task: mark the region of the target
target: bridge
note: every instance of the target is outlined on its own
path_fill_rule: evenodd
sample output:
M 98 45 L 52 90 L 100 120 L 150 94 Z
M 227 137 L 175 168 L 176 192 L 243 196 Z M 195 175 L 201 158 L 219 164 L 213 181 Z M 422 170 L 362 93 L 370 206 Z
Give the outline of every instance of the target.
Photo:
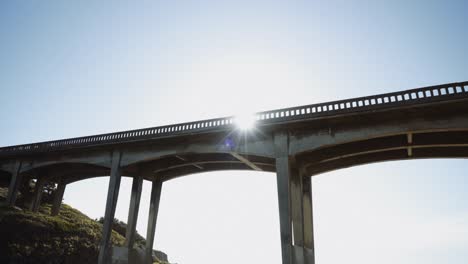
M 314 248 L 311 176 L 333 170 L 376 162 L 412 159 L 441 158 L 468 158 L 468 82 L 460 82 L 350 99 L 261 112 L 252 115 L 256 126 L 250 130 L 238 129 L 235 116 L 149 128 L 0 148 L 0 177 L 10 180 L 7 204 L 14 206 L 22 180 L 37 179 L 31 210 L 37 211 L 41 201 L 42 188 L 46 182 L 58 184 L 51 213 L 56 216 L 59 212 L 64 192 L 68 184 L 85 179 L 106 175 L 110 176 L 102 238 L 100 245 L 99 263 L 108 263 L 118 255 L 128 258 L 133 248 L 143 180 L 152 182 L 147 234 L 147 246 L 142 263 L 149 263 L 153 245 L 161 191 L 164 182 L 172 179 L 197 173 L 222 170 L 250 170 L 274 172 L 277 179 L 282 257 L 282 264 L 314 264 Z M 112 248 L 110 241 L 111 229 L 122 175 L 133 178 L 125 246 L 121 248 Z

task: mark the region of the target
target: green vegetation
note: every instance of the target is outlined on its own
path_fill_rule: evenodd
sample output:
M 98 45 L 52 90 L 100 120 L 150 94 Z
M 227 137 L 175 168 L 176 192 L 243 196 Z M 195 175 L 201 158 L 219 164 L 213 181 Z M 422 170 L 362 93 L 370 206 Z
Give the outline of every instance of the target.
M 63 203 L 59 216 L 50 216 L 51 207 L 49 203 L 41 206 L 39 213 L 34 213 L 17 207 L 13 208 L 5 206 L 0 206 L 0 263 L 64 263 L 68 264 L 81 263 L 97 263 L 97 257 L 99 252 L 98 246 L 101 239 L 102 225 L 99 221 L 91 219 L 79 211 Z M 112 245 L 123 246 L 126 224 L 114 219 L 114 229 L 111 236 Z M 137 235 L 136 243 L 137 247 L 144 247 L 146 241 L 139 235 Z M 0 201 L 4 199 L 4 192 L 0 192 Z M 23 204 L 20 200 L 18 204 Z

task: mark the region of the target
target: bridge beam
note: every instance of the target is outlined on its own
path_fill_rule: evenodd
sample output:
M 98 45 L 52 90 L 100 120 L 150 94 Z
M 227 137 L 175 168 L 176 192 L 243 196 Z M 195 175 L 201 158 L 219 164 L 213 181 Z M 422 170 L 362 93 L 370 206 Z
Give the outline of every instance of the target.
M 38 212 L 41 202 L 44 189 L 43 191 L 43 189 L 46 182 L 46 178 L 44 177 L 38 177 L 35 184 L 33 198 L 30 206 L 30 210 L 34 212 Z
M 311 177 L 304 177 L 304 174 L 296 164 L 294 158 L 288 155 L 288 136 L 284 134 L 275 136 L 275 144 L 277 148 L 276 166 L 279 210 L 282 256 L 282 264 L 315 264 L 314 251 L 312 199 L 311 182 Z
M 160 199 L 161 195 L 163 181 L 159 178 L 152 181 L 152 188 L 150 202 L 149 215 L 147 229 L 146 243 L 145 256 L 145 263 L 153 263 L 152 260 L 153 246 L 155 235 L 156 225 L 159 208 Z
M 22 176 L 20 172 L 21 170 L 21 165 L 22 165 L 21 161 L 17 161 L 15 164 L 11 179 L 10 178 L 10 183 L 7 198 L 7 204 L 10 206 L 14 206 L 16 202 L 19 187 L 20 187 L 22 180 Z
M 237 159 L 252 169 L 258 171 L 263 171 L 262 169 L 246 158 L 239 154 L 234 152 L 230 152 L 230 153 L 233 157 Z
M 98 264 L 105 264 L 109 263 L 110 257 L 111 242 L 110 237 L 111 239 L 112 226 L 115 214 L 116 207 L 117 203 L 121 180 L 121 169 L 120 165 L 121 157 L 121 151 L 113 151 L 112 155 L 112 159 L 110 177 L 106 206 L 105 214 L 104 218 L 102 239 L 100 244 L 100 248 L 98 260 Z
M 66 184 L 62 182 L 61 182 L 57 185 L 57 189 L 55 191 L 51 212 L 51 215 L 54 216 L 58 215 L 60 211 L 61 206 L 63 199 L 64 194 L 66 186 Z
M 140 204 L 142 187 L 143 183 L 143 177 L 138 176 L 133 178 L 129 211 L 127 223 L 125 246 L 130 249 L 134 247 L 134 245 L 136 234 L 136 228 Z

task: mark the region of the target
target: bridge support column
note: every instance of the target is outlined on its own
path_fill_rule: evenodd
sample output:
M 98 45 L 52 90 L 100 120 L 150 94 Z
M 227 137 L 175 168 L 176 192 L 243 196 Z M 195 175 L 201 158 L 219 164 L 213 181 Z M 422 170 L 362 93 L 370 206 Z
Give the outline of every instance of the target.
M 14 206 L 16 202 L 19 187 L 20 187 L 22 180 L 22 176 L 20 172 L 21 168 L 21 161 L 17 161 L 11 178 L 7 197 L 7 204 L 10 206 Z
M 33 198 L 30 206 L 30 210 L 34 212 L 38 212 L 40 206 L 43 193 L 43 188 L 46 182 L 46 179 L 43 177 L 36 179 L 36 182 L 34 190 Z
M 312 191 L 312 180 L 310 176 L 302 177 L 302 198 L 303 232 L 303 251 L 304 259 L 306 259 L 306 263 L 311 264 L 315 264 L 315 250 L 314 239 L 313 216 Z
M 145 257 L 145 263 L 153 263 L 152 260 L 153 244 L 155 236 L 156 225 L 158 213 L 161 194 L 162 188 L 162 179 L 154 179 L 152 185 L 151 198 L 150 203 L 148 223 L 147 230 L 146 242 Z
M 136 228 L 137 222 L 140 203 L 142 187 L 143 183 L 143 178 L 138 176 L 133 179 L 130 204 L 127 225 L 126 235 L 125 246 L 131 249 L 134 247 L 135 238 L 136 232 Z
M 66 184 L 61 182 L 57 185 L 57 188 L 54 195 L 53 202 L 51 210 L 51 214 L 52 216 L 56 216 L 59 214 L 61 206 L 63 199 L 64 193 L 66 188 Z
M 108 264 L 110 260 L 111 238 L 112 225 L 114 219 L 120 185 L 121 179 L 121 167 L 120 169 L 121 152 L 115 150 L 112 154 L 112 162 L 110 176 L 107 199 L 103 226 L 102 241 L 101 239 L 98 261 L 99 264 Z
M 314 264 L 313 218 L 312 213 L 311 182 L 311 178 L 304 176 L 296 165 L 293 159 L 287 155 L 288 138 L 286 134 L 275 138 L 275 143 L 279 150 L 277 150 L 278 157 L 276 159 L 277 182 L 281 237 L 282 259 L 282 264 Z

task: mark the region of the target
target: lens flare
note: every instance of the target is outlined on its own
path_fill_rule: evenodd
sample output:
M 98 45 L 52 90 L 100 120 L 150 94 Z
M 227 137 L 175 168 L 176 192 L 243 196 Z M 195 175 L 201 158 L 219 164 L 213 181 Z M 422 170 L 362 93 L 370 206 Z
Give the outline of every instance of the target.
M 242 130 L 245 131 L 250 130 L 253 128 L 254 128 L 256 120 L 255 115 L 251 114 L 243 114 L 235 117 L 234 121 L 237 127 Z

